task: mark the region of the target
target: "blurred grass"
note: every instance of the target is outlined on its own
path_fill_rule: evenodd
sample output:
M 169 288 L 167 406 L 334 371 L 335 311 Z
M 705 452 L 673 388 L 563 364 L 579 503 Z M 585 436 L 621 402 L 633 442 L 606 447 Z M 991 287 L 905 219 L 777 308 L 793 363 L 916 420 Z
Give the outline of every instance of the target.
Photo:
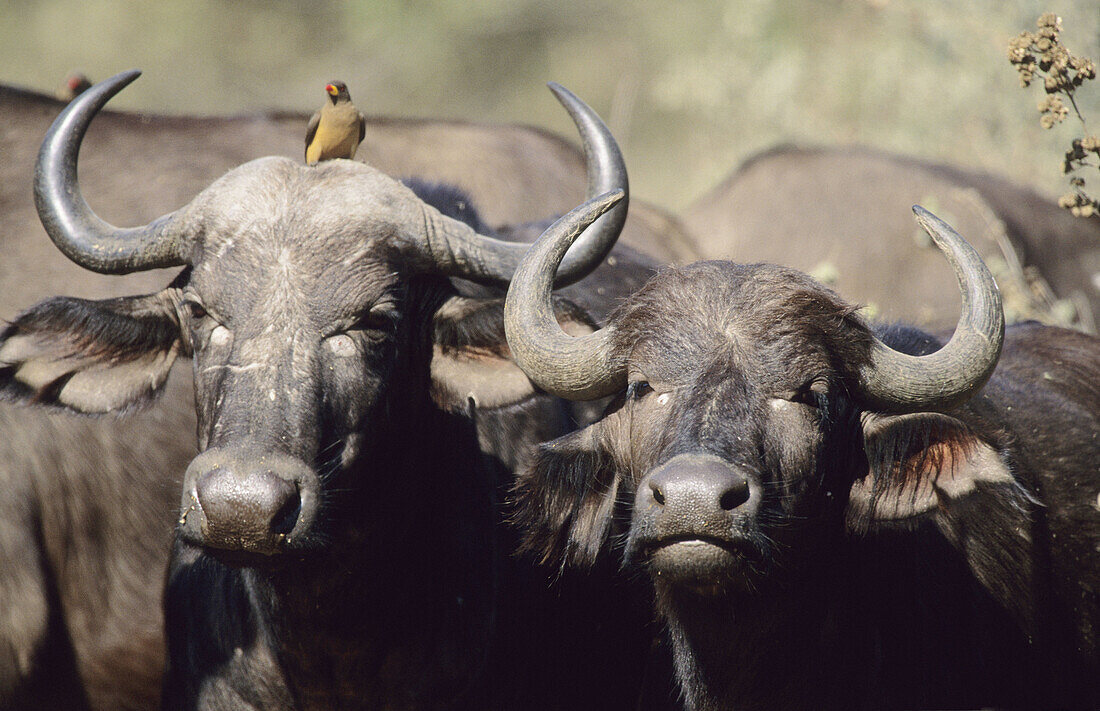
M 1022 90 L 1005 54 L 1008 40 L 1049 10 L 1064 17 L 1063 41 L 1074 52 L 1100 60 L 1100 4 L 1095 0 L 740 0 L 736 2 L 640 0 L 630 3 L 593 0 L 581 4 L 546 0 L 366 0 L 357 2 L 228 0 L 152 3 L 129 0 L 0 0 L 0 81 L 51 91 L 75 68 L 97 80 L 126 68 L 141 67 L 146 75 L 113 102 L 122 107 L 160 112 L 214 114 L 273 108 L 311 111 L 321 104 L 323 83 L 336 78 L 347 80 L 356 103 L 367 113 L 531 123 L 573 136 L 571 124 L 543 86 L 551 78 L 571 88 L 603 114 L 624 147 L 636 194 L 677 210 L 711 187 L 750 153 L 784 140 L 829 144 L 856 142 L 1006 174 L 1053 195 L 1063 192 L 1060 159 L 1077 125 L 1046 131 L 1038 126 L 1038 89 Z M 1082 111 L 1100 125 L 1100 84 L 1081 91 Z M 776 209 L 799 196 L 776 195 Z

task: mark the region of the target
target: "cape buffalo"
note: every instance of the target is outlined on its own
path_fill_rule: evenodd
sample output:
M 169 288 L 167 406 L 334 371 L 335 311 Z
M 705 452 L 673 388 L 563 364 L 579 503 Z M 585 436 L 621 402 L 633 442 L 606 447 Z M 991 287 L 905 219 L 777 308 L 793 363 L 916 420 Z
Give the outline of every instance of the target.
M 1043 316 L 1095 332 L 1100 315 L 1100 218 L 1078 219 L 1032 190 L 991 175 L 864 148 L 806 148 L 783 146 L 752 157 L 713 191 L 696 201 L 682 214 L 687 227 L 697 238 L 697 253 L 706 259 L 729 258 L 785 264 L 811 273 L 849 297 L 874 307 L 884 317 L 940 327 L 950 326 L 960 304 L 949 275 L 938 268 L 939 254 L 907 217 L 908 206 L 918 202 L 929 205 L 967 237 L 987 262 L 1002 265 L 995 274 L 1005 295 L 1010 321 Z M 1068 314 L 1052 312 L 1047 298 L 1034 296 L 1022 275 L 1034 272 L 1049 284 L 1055 295 L 1075 305 Z
M 946 223 L 917 207 L 918 219 L 954 265 L 962 291 L 963 316 L 947 344 L 911 327 L 873 328 L 851 306 L 802 272 L 780 266 L 710 261 L 662 271 L 614 312 L 603 329 L 577 338 L 563 333 L 549 308 L 555 263 L 600 206 L 575 210 L 538 242 L 513 278 L 504 315 L 513 359 L 546 391 L 575 400 L 616 396 L 599 422 L 548 443 L 517 473 L 516 504 L 526 549 L 554 563 L 588 565 L 611 543 L 618 543 L 625 564 L 649 575 L 674 654 L 678 678 L 690 709 L 1099 708 L 1100 689 L 1100 340 L 1079 332 L 1029 323 L 1005 330 L 999 294 L 981 259 Z
M 489 238 L 418 200 L 412 191 L 367 164 L 336 160 L 309 167 L 285 158 L 262 158 L 233 169 L 181 208 L 142 227 L 121 230 L 97 218 L 81 196 L 75 164 L 84 131 L 102 105 L 137 75 L 129 72 L 102 83 L 80 96 L 64 111 L 45 138 L 36 173 L 36 201 L 47 232 L 66 256 L 88 269 L 114 274 L 178 265 L 187 267 L 160 293 L 96 301 L 59 297 L 30 308 L 0 334 L 0 384 L 8 397 L 85 412 L 116 412 L 155 398 L 179 355 L 193 359 L 200 454 L 186 468 L 165 602 L 168 660 L 163 700 L 166 708 L 496 708 L 635 707 L 652 636 L 630 602 L 643 596 L 608 572 L 564 577 L 555 588 L 531 562 L 513 557 L 514 535 L 501 521 L 497 501 L 516 463 L 536 442 L 565 432 L 589 412 L 538 392 L 510 361 L 503 338 L 501 290 L 527 247 Z M 647 278 L 652 262 L 626 249 L 605 257 L 626 219 L 622 207 L 568 259 L 565 284 L 599 267 L 583 288 L 569 287 L 570 298 L 596 315 Z M 559 87 L 555 91 L 580 128 L 590 162 L 590 195 L 627 185 L 621 155 L 603 123 L 579 100 Z M 560 302 L 562 318 L 578 330 L 592 327 L 576 305 Z

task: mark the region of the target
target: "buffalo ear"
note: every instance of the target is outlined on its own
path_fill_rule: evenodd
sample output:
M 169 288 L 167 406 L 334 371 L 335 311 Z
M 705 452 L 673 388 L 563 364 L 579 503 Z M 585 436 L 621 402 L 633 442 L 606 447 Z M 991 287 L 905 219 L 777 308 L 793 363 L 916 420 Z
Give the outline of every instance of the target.
M 863 532 L 876 523 L 901 522 L 930 514 L 948 514 L 975 494 L 983 491 L 998 490 L 1012 499 L 1027 497 L 1013 475 L 1005 454 L 981 438 L 963 422 L 939 413 L 918 413 L 894 416 L 863 414 L 864 450 L 867 456 L 868 474 L 851 486 L 847 518 L 849 527 Z
M 464 412 L 471 397 L 478 409 L 494 409 L 518 403 L 535 395 L 537 389 L 513 361 L 505 337 L 503 325 L 503 299 L 481 299 L 453 296 L 436 311 L 433 322 L 434 338 L 430 370 L 432 398 L 440 408 L 453 412 Z M 555 305 L 559 320 L 568 332 L 578 335 L 591 332 L 595 328 L 580 309 L 565 301 L 557 301 Z
M 563 567 L 568 564 L 586 567 L 594 564 L 611 531 L 619 486 L 613 456 L 601 445 L 603 425 L 599 422 L 586 428 L 540 445 L 532 458 L 518 469 L 513 492 L 513 522 L 521 532 L 521 552 L 533 554 L 544 563 L 554 563 Z
M 95 301 L 64 297 L 46 300 L 22 313 L 0 333 L 0 398 L 25 402 L 64 407 L 78 412 L 95 414 L 121 411 L 149 401 L 159 395 L 181 347 L 180 326 L 176 305 L 178 290 L 168 289 L 157 294 Z

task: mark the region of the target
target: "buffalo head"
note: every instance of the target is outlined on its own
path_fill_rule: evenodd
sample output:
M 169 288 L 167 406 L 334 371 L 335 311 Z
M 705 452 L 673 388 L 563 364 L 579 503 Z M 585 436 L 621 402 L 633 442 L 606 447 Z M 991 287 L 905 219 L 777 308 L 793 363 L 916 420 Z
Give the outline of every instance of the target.
M 996 454 L 973 440 L 965 426 L 939 413 L 964 402 L 987 381 L 998 360 L 1004 329 L 998 291 L 980 258 L 948 225 L 917 207 L 918 220 L 953 263 L 963 294 L 964 310 L 952 340 L 939 350 L 928 342 L 890 345 L 876 335 L 852 307 L 799 271 L 776 266 L 707 262 L 661 271 L 614 312 L 603 329 L 577 338 L 562 333 L 548 304 L 554 266 L 592 213 L 583 206 L 551 228 L 534 247 L 512 281 L 505 311 L 506 332 L 516 361 L 544 390 L 572 400 L 615 395 L 602 421 L 542 446 L 517 483 L 519 523 L 527 530 L 527 546 L 550 560 L 590 562 L 618 524 L 625 524 L 625 559 L 647 569 L 659 589 L 754 590 L 796 569 L 792 556 L 815 556 L 815 544 L 865 514 L 901 520 L 936 507 L 937 497 L 962 495 L 979 479 L 1012 482 Z

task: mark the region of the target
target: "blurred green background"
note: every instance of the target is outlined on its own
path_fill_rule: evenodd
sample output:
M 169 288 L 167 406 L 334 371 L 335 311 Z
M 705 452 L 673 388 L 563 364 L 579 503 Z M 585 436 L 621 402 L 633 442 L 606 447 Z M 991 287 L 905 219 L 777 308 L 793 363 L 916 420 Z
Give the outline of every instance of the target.
M 323 102 L 323 83 L 339 78 L 348 82 L 354 100 L 365 113 L 529 123 L 574 136 L 571 124 L 542 84 L 553 79 L 577 92 L 606 118 L 624 148 L 636 195 L 678 210 L 713 186 L 748 154 L 782 141 L 831 144 L 856 142 L 1003 173 L 1055 195 L 1065 191 L 1060 157 L 1079 127 L 1070 122 L 1049 132 L 1040 128 L 1035 108 L 1041 89 L 1022 90 L 1005 54 L 1010 37 L 1033 28 L 1040 12 L 1054 11 L 1064 18 L 1063 42 L 1072 52 L 1100 59 L 1100 2 L 1096 0 L 789 0 L 582 2 L 535 0 L 375 0 L 336 2 L 329 0 L 205 0 L 166 2 L 139 0 L 0 0 L 0 81 L 52 92 L 73 69 L 96 80 L 135 66 L 146 75 L 111 103 L 116 107 L 169 113 L 222 114 L 273 108 L 311 112 Z M 1100 81 L 1085 86 L 1080 107 L 1100 127 Z M 799 196 L 775 195 L 777 208 Z

